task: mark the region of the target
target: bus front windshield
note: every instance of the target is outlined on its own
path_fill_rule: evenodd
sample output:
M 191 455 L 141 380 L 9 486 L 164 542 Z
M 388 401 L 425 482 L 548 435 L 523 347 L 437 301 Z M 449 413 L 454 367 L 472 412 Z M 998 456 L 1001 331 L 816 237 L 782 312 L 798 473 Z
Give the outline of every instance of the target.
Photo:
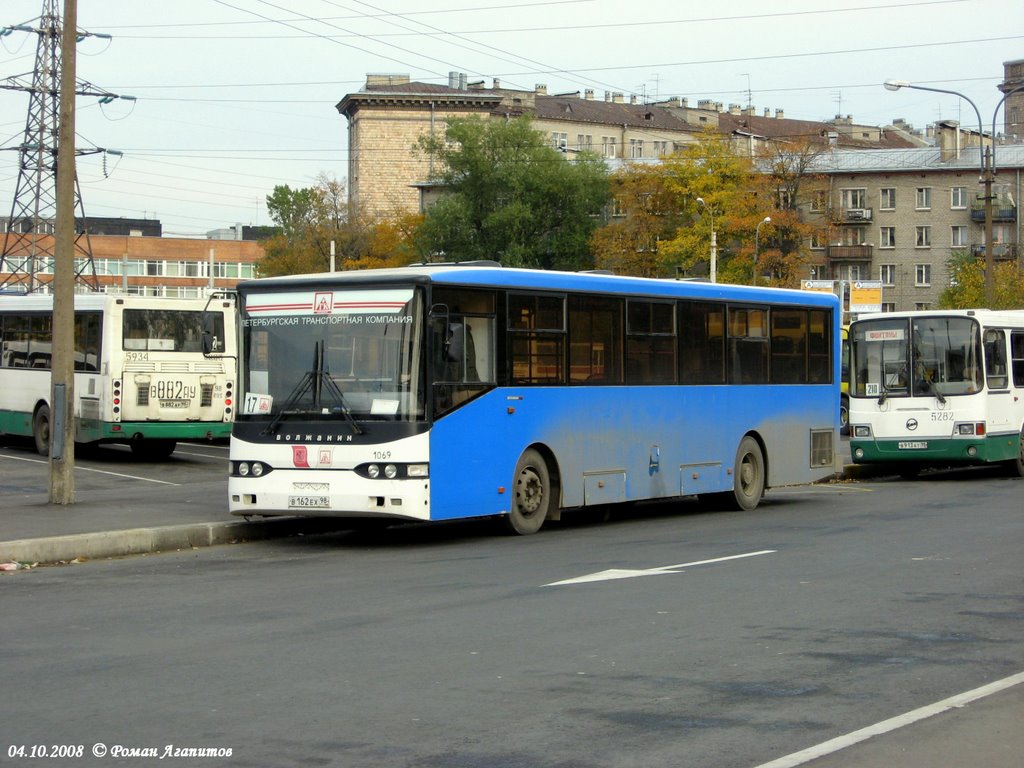
M 947 396 L 970 394 L 980 391 L 983 382 L 980 334 L 978 325 L 972 318 L 956 316 L 922 316 L 861 321 L 852 328 L 851 395 L 858 397 L 934 397 L 941 400 Z
M 248 295 L 242 314 L 244 352 L 242 378 L 244 388 L 240 419 L 321 419 L 410 421 L 424 419 L 421 300 L 414 288 L 372 290 L 358 289 Z

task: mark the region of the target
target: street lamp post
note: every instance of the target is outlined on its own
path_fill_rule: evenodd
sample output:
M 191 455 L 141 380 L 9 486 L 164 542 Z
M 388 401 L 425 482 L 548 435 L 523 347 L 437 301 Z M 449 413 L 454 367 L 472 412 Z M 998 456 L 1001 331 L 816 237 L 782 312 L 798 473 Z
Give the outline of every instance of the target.
M 954 95 L 968 102 L 973 108 L 977 116 L 979 128 L 979 152 L 981 180 L 984 185 L 984 205 L 985 269 L 985 300 L 987 306 L 992 307 L 994 303 L 994 261 L 992 235 L 993 221 L 993 194 L 992 190 L 995 174 L 995 125 L 998 111 L 1010 95 L 1024 90 L 1024 86 L 1020 86 L 1005 93 L 997 104 L 993 113 L 989 147 L 984 147 L 984 127 L 978 107 L 970 98 L 960 92 L 912 84 L 908 81 L 891 79 L 884 82 L 884 87 L 888 90 L 895 91 L 905 88 Z
M 753 285 L 757 285 L 757 275 L 759 255 L 759 235 L 762 225 L 771 223 L 771 218 L 767 215 L 758 223 L 755 229 L 755 247 L 753 267 Z
M 702 208 L 708 212 L 710 219 L 710 265 L 709 270 L 710 276 L 710 280 L 713 284 L 717 282 L 717 235 L 714 223 L 714 216 L 713 209 L 705 202 L 703 198 L 699 197 L 695 200 Z

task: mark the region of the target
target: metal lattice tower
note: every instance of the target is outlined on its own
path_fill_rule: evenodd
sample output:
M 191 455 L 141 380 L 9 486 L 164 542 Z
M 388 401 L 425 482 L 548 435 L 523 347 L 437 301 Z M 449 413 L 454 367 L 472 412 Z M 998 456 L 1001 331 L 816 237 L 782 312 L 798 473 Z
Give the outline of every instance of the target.
M 9 223 L 0 254 L 0 273 L 7 273 L 0 283 L 0 288 L 23 287 L 31 293 L 52 282 L 55 263 L 54 225 L 56 218 L 56 185 L 59 126 L 59 95 L 63 69 L 61 50 L 62 23 L 58 10 L 59 0 L 44 0 L 42 14 L 36 21 L 3 29 L 38 34 L 34 72 L 9 77 L 0 82 L 0 88 L 27 92 L 30 98 L 22 144 L 11 149 L 18 152 L 19 162 L 18 174 Z M 95 291 L 98 287 L 77 173 L 74 184 L 75 252 L 75 282 Z M 111 100 L 117 96 L 78 79 L 76 86 L 76 94 Z M 76 149 L 76 156 L 98 153 L 104 149 Z

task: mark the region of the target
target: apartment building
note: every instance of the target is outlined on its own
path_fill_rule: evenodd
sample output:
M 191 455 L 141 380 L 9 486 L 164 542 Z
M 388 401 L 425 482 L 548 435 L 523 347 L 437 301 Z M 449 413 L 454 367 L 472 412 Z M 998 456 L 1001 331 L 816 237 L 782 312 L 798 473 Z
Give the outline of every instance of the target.
M 811 220 L 821 222 L 827 235 L 811 246 L 819 261 L 812 267 L 815 277 L 850 281 L 881 280 L 883 284 L 883 304 L 886 311 L 924 309 L 935 306 L 943 290 L 949 285 L 948 263 L 955 253 L 972 253 L 981 258 L 985 252 L 983 186 L 980 182 L 982 162 L 978 147 L 955 148 L 961 134 L 954 122 L 940 126 L 940 146 L 894 150 L 834 150 L 818 157 L 811 171 L 822 179 L 803 212 Z M 993 255 L 996 260 L 1021 259 L 1021 230 L 1017 207 L 1024 181 L 1024 144 L 1004 144 L 994 147 L 998 172 L 993 191 Z
M 730 137 L 737 151 L 753 154 L 767 143 L 787 138 L 853 148 L 906 148 L 921 143 L 906 131 L 855 124 L 851 116 L 837 117 L 834 122 L 792 121 L 780 109 L 757 114 L 754 108 L 703 100 L 692 107 L 684 97 L 649 104 L 622 93 L 605 91 L 600 98 L 592 89 L 551 95 L 543 84 L 530 91 L 507 89 L 496 78 L 488 89 L 483 81 L 468 82 L 464 74 L 451 72 L 447 86 L 410 81 L 408 74 L 368 75 L 364 89 L 347 95 L 335 106 L 346 119 L 349 145 L 348 180 L 349 203 L 371 214 L 386 217 L 417 210 L 438 190 L 430 184 L 436 175 L 430 159 L 414 150 L 420 136 L 441 134 L 450 118 L 475 115 L 492 120 L 531 114 L 538 131 L 550 138 L 552 146 L 570 158 L 580 151 L 591 151 L 611 161 L 648 161 L 669 155 L 695 140 L 708 127 Z
M 255 277 L 258 263 L 264 254 L 261 244 L 253 240 L 194 239 L 157 237 L 125 233 L 116 235 L 90 235 L 89 239 L 95 272 L 95 283 L 101 291 L 163 297 L 199 297 L 207 295 L 210 290 L 232 288 L 242 279 Z M 19 250 L 21 254 L 6 258 L 0 268 L 0 286 L 11 290 L 27 283 L 29 271 L 34 271 L 39 290 L 49 292 L 53 274 L 53 259 L 45 256 L 37 259 L 34 270 L 27 264 L 25 254 L 34 250 L 26 247 Z M 52 234 L 39 234 L 37 253 L 52 255 L 54 248 Z M 80 260 L 75 271 L 82 271 L 91 281 L 92 276 Z M 34 236 L 21 234 L 22 239 Z M 152 225 L 159 229 L 159 221 Z M 0 232 L 0 243 L 5 235 Z

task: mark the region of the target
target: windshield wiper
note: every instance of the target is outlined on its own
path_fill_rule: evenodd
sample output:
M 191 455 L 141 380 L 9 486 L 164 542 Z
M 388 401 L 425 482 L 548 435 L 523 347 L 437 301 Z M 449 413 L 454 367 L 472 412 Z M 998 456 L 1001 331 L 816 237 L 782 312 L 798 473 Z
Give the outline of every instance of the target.
M 936 399 L 942 404 L 946 404 L 946 398 L 937 388 L 934 383 L 930 378 L 924 378 L 921 383 L 923 388 L 929 389 Z
M 359 435 L 365 433 L 352 415 L 346 403 L 343 393 L 331 377 L 324 364 L 324 341 L 317 341 L 314 345 L 314 356 L 312 369 L 305 373 L 277 414 L 261 434 L 275 434 L 282 420 L 288 415 L 317 414 L 323 413 L 322 398 L 325 391 L 338 403 L 338 407 L 332 408 L 331 413 L 341 413 L 349 424 L 354 434 Z M 312 408 L 296 408 L 297 403 L 308 393 L 312 395 Z

